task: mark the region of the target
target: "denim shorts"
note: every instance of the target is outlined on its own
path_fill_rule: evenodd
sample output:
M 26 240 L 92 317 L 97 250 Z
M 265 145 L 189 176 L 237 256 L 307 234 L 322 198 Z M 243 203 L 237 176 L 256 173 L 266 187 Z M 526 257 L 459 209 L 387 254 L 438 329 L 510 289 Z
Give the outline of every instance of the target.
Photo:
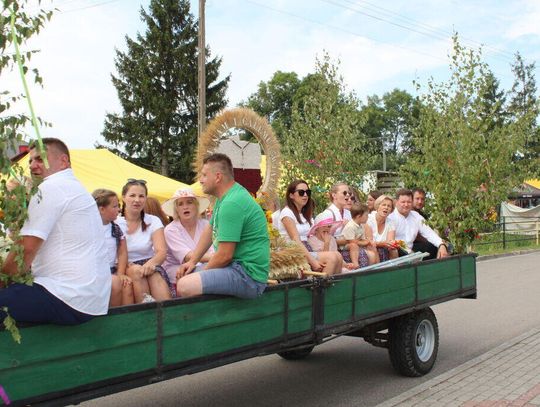
M 266 287 L 266 283 L 262 283 L 254 280 L 246 273 L 242 265 L 238 262 L 234 261 L 229 266 L 222 268 L 197 271 L 201 277 L 203 294 L 213 294 L 230 295 L 242 298 L 252 299 L 261 295 L 264 291 Z

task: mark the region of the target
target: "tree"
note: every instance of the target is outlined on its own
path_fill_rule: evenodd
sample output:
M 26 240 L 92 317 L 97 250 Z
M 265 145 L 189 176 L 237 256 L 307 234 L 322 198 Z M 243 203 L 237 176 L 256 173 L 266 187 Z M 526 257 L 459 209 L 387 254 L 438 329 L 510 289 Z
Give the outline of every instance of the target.
M 526 64 L 521 55 L 517 53 L 516 58 L 512 66 L 512 70 L 515 76 L 513 85 L 508 95 L 510 99 L 509 110 L 512 120 L 516 121 L 523 120 L 527 122 L 527 141 L 524 150 L 516 157 L 517 161 L 523 161 L 524 158 L 528 164 L 532 165 L 531 169 L 538 177 L 540 173 L 540 128 L 537 122 L 539 111 L 536 82 L 534 74 L 535 67 L 535 63 Z
M 298 177 L 305 178 L 318 193 L 324 192 L 333 182 L 342 181 L 357 185 L 369 163 L 370 158 L 364 154 L 365 138 L 360 129 L 363 124 L 358 110 L 359 102 L 354 94 L 346 90 L 337 68 L 326 53 L 322 60 L 316 60 L 316 72 L 304 78 L 296 94 L 292 112 L 291 128 L 286 134 L 282 148 L 284 159 L 287 163 L 283 180 L 286 183 Z M 317 203 L 322 206 L 326 201 L 319 198 Z
M 19 145 L 23 140 L 28 138 L 24 131 L 25 127 L 32 122 L 39 136 L 38 126 L 47 124 L 33 114 L 33 110 L 29 114 L 19 113 L 13 114 L 9 112 L 17 102 L 21 103 L 30 98 L 27 88 L 25 94 L 13 94 L 8 90 L 0 89 L 0 166 L 1 170 L 0 195 L 0 250 L 2 254 L 6 251 L 18 251 L 17 260 L 21 266 L 23 259 L 21 246 L 9 243 L 10 238 L 15 242 L 19 240 L 19 231 L 27 216 L 27 192 L 24 185 L 14 186 L 8 182 L 9 177 L 21 180 L 24 178 L 22 169 L 11 162 L 8 151 Z M 52 16 L 52 12 L 40 9 L 27 13 L 29 1 L 3 0 L 0 16 L 0 76 L 2 85 L 7 83 L 6 74 L 19 68 L 22 81 L 26 84 L 26 75 L 31 72 L 34 84 L 42 85 L 43 81 L 37 68 L 31 68 L 30 61 L 34 51 L 20 52 L 19 46 L 24 45 L 26 41 L 37 35 Z M 15 282 L 31 284 L 33 278 L 30 274 L 11 276 L 2 273 L 3 257 L 0 255 L 0 290 L 3 285 Z M 9 309 L 3 309 L 8 315 L 1 323 L 10 331 L 14 340 L 20 343 L 20 335 L 16 327 L 15 321 L 9 316 Z
M 412 129 L 416 126 L 419 113 L 419 101 L 407 92 L 399 89 L 394 89 L 393 91 L 385 93 L 381 98 L 376 95 L 368 97 L 367 104 L 361 109 L 362 113 L 365 117 L 366 123 L 364 127 L 364 132 L 370 141 L 371 151 L 381 158 L 383 147 L 387 161 L 387 169 L 392 170 L 396 170 L 405 160 L 411 148 Z M 382 169 L 381 160 L 377 160 L 376 165 L 376 169 Z
M 112 81 L 117 91 L 122 110 L 121 114 L 107 114 L 102 135 L 118 152 L 125 151 L 124 157 L 137 164 L 148 166 L 164 175 L 187 181 L 193 178 L 191 164 L 197 138 L 197 52 L 197 24 L 190 13 L 188 0 L 151 0 L 148 12 L 141 8 L 141 19 L 148 26 L 144 34 L 137 34 L 135 41 L 126 36 L 127 52 L 116 51 L 116 68 L 119 76 L 112 75 Z M 207 116 L 212 117 L 226 105 L 225 95 L 230 76 L 218 81 L 221 58 L 210 59 L 210 50 L 206 49 L 206 90 Z
M 455 34 L 453 53 L 450 66 L 451 76 L 448 81 L 438 84 L 432 79 L 427 83 L 427 91 L 423 96 L 419 123 L 414 132 L 413 143 L 417 151 L 402 168 L 402 174 L 408 185 L 424 187 L 433 195 L 432 223 L 440 231 L 448 230 L 450 240 L 455 245 L 457 252 L 464 252 L 475 236 L 477 231 L 489 222 L 488 213 L 507 197 L 512 188 L 519 184 L 527 174 L 516 172 L 512 157 L 525 146 L 526 136 L 524 130 L 528 124 L 523 120 L 508 121 L 500 120 L 500 97 L 495 98 L 491 108 L 486 109 L 485 95 L 496 90 L 491 72 L 481 58 L 481 51 L 468 50 L 461 46 Z
M 291 128 L 293 101 L 301 82 L 298 76 L 295 72 L 287 72 L 277 71 L 268 82 L 261 81 L 258 86 L 258 90 L 248 98 L 247 102 L 242 103 L 243 106 L 250 108 L 267 119 L 274 131 L 279 141 L 283 140 L 284 134 Z

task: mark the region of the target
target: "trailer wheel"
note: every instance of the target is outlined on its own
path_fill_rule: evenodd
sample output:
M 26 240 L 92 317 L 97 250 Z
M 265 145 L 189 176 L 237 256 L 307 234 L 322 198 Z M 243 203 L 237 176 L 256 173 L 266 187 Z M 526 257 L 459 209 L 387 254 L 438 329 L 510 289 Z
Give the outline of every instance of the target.
M 310 355 L 314 348 L 314 346 L 306 346 L 308 347 L 286 351 L 276 353 L 281 357 L 287 360 L 298 360 L 303 359 Z
M 426 374 L 431 371 L 437 357 L 439 341 L 439 334 L 437 321 L 432 309 L 428 308 L 420 311 L 415 312 L 396 318 L 391 325 L 389 331 L 389 354 L 391 362 L 395 370 L 403 375 L 411 377 L 418 377 Z

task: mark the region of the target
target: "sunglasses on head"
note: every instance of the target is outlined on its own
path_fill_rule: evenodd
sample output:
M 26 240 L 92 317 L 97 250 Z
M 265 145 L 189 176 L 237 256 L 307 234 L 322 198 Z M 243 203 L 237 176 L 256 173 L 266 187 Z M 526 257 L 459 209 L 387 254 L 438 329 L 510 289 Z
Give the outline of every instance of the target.
M 133 183 L 146 185 L 147 181 L 142 179 L 138 179 L 130 178 L 127 181 L 128 185 L 129 184 Z
M 302 197 L 307 194 L 308 197 L 312 196 L 311 195 L 311 190 L 309 189 L 304 190 L 300 189 L 295 190 L 295 192 L 297 192 L 300 197 Z

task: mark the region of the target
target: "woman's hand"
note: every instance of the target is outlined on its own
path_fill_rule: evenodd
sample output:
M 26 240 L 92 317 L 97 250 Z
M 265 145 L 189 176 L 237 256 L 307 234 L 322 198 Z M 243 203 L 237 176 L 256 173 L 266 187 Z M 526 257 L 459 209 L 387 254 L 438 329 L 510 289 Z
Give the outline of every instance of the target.
M 196 265 L 196 264 L 191 261 L 188 261 L 188 262 L 181 264 L 176 273 L 176 280 L 178 280 L 190 273 L 195 269 Z
M 325 266 L 316 259 L 310 256 L 309 262 L 310 268 L 311 266 L 312 271 L 318 272 L 323 270 L 324 267 Z
M 122 274 L 123 275 L 119 275 L 120 280 L 122 283 L 122 287 L 124 287 L 124 288 L 132 284 L 132 282 L 131 278 L 126 275 Z
M 148 277 L 154 273 L 155 271 L 156 265 L 155 265 L 149 261 L 140 267 L 142 267 L 142 276 L 144 277 Z
M 385 248 L 391 250 L 389 249 L 394 249 L 394 247 L 390 241 L 381 241 L 383 242 L 378 242 L 377 245 L 379 247 Z

